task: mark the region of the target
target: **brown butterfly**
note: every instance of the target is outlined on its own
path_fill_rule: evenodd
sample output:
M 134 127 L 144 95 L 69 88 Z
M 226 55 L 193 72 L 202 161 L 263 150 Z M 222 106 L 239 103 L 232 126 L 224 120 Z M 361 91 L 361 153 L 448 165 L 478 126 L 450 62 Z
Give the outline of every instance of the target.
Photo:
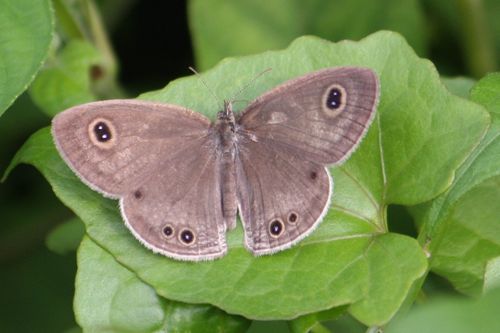
M 54 117 L 52 129 L 56 145 L 61 155 L 71 168 L 87 185 L 109 197 L 120 199 L 121 212 L 127 226 L 136 238 L 153 251 L 176 259 L 197 261 L 222 257 L 227 251 L 225 232 L 235 227 L 238 211 L 244 227 L 246 247 L 256 255 L 268 254 L 290 247 L 308 235 L 320 222 L 327 211 L 333 190 L 333 184 L 326 166 L 340 164 L 355 150 L 374 117 L 379 95 L 379 82 L 376 74 L 370 69 L 355 67 L 341 67 L 320 70 L 289 81 L 260 96 L 238 115 L 234 113 L 228 101 L 213 124 L 204 116 L 180 106 L 135 100 L 112 100 L 85 104 L 68 109 Z

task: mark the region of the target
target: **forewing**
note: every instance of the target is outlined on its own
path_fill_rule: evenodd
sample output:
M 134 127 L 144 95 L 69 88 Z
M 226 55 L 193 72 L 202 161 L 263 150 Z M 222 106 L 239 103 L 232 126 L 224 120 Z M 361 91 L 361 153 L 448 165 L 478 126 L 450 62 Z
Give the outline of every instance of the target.
M 246 132 L 253 136 L 254 140 L 271 145 L 278 145 L 284 147 L 288 147 L 304 158 L 323 164 L 335 164 L 344 161 L 356 147 L 366 132 L 374 116 L 379 94 L 379 84 L 376 74 L 370 69 L 355 67 L 342 67 L 318 71 L 287 82 L 263 95 L 255 101 L 239 116 L 238 123 L 242 132 Z
M 165 158 L 183 150 L 193 142 L 208 135 L 210 123 L 208 119 L 199 114 L 177 106 L 134 100 L 112 100 L 85 104 L 71 108 L 57 115 L 53 120 L 52 131 L 55 143 L 61 155 L 77 175 L 91 187 L 111 197 L 118 197 L 127 193 L 130 189 L 146 181 L 151 174 L 160 172 L 158 167 Z M 106 140 L 98 140 L 105 139 L 106 132 L 110 133 Z

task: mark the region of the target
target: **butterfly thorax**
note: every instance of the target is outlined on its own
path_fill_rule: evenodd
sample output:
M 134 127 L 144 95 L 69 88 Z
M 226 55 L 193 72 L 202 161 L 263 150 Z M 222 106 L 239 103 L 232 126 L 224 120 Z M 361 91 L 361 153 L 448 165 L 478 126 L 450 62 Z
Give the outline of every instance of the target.
M 225 100 L 224 105 L 224 109 L 217 114 L 217 120 L 215 124 L 215 129 L 220 141 L 220 146 L 223 157 L 233 159 L 234 157 L 236 139 L 235 130 L 236 129 L 234 111 L 233 113 L 231 102 Z

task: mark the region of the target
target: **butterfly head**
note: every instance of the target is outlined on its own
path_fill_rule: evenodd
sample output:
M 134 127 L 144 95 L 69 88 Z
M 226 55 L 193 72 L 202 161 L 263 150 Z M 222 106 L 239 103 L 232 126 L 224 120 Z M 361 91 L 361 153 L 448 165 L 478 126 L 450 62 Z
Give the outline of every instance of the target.
M 231 124 L 235 124 L 235 118 L 232 106 L 232 101 L 226 100 L 225 99 L 223 110 L 219 111 L 217 115 L 217 119 L 219 122 L 223 122 Z

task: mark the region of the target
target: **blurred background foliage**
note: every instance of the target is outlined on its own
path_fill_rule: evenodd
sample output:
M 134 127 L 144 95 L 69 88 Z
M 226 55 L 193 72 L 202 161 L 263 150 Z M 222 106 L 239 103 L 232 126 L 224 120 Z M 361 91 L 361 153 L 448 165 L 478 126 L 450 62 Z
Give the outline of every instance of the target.
M 236 0 L 148 1 L 128 0 L 76 1 L 54 0 L 56 31 L 44 69 L 27 92 L 21 95 L 0 119 L 0 173 L 4 170 L 23 142 L 36 130 L 50 124 L 50 116 L 67 107 L 63 98 L 51 99 L 46 90 L 61 91 L 82 102 L 111 97 L 134 97 L 140 93 L 160 88 L 173 79 L 190 74 L 188 66 L 194 66 L 201 71 L 211 67 L 224 57 L 242 55 L 283 48 L 298 36 L 312 34 L 334 41 L 345 39 L 357 40 L 382 28 L 400 32 L 420 56 L 428 58 L 434 63 L 450 89 L 465 96 L 475 80 L 498 68 L 500 42 L 500 0 L 319 0 Z M 83 232 L 82 226 L 70 211 L 59 202 L 42 176 L 32 167 L 22 166 L 15 169 L 6 181 L 0 185 L 0 332 L 67 332 L 78 331 L 73 317 L 72 304 L 76 266 L 75 249 Z M 454 294 L 452 288 L 441 278 L 431 275 L 424 286 L 424 292 Z M 350 317 L 342 317 L 328 327 L 339 332 L 355 332 L 365 330 Z M 252 330 L 256 332 L 268 330 L 286 332 L 288 328 L 284 322 L 254 323 Z M 390 226 L 391 230 L 415 236 L 411 223 Z M 412 219 L 402 207 L 390 207 L 389 216 L 397 215 L 399 219 Z M 59 74 L 45 76 L 46 70 Z M 63 241 L 57 241 L 61 234 L 66 235 Z

